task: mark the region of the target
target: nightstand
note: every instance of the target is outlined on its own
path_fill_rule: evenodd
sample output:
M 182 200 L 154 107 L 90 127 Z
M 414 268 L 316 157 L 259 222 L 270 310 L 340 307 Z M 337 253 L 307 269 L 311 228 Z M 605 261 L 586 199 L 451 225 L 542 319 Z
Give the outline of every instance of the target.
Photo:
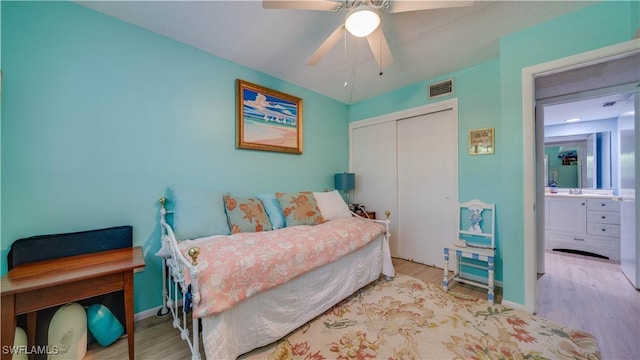
M 363 218 L 376 219 L 376 213 L 373 211 L 365 211 L 359 210 L 355 212 L 357 215 L 363 217 Z

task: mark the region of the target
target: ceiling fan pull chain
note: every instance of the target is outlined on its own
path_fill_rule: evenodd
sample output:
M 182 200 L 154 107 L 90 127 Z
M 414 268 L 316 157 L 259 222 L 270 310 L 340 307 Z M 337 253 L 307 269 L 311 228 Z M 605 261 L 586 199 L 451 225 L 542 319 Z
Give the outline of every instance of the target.
M 382 36 L 380 36 L 378 37 L 379 43 L 379 48 L 378 46 L 380 62 L 378 63 L 379 69 L 379 76 L 381 76 L 383 75 L 382 66 L 383 61 L 382 56 Z
M 355 48 L 355 52 L 354 65 L 352 69 L 351 81 L 351 85 L 349 97 L 349 104 L 353 103 L 352 102 L 354 89 L 355 88 L 356 72 L 358 61 L 358 54 L 360 50 L 358 45 L 360 44 L 356 43 Z
M 344 57 L 345 63 L 347 60 L 347 30 L 345 26 L 344 31 L 343 39 L 344 41 Z

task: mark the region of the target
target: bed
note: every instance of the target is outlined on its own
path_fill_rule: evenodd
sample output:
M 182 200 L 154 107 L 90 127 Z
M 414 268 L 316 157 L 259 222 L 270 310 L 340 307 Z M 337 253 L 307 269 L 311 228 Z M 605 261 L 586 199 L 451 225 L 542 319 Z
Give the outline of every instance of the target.
M 207 359 L 234 359 L 244 353 L 276 341 L 327 310 L 362 287 L 382 276 L 391 277 L 395 275 L 389 251 L 389 220 L 372 220 L 350 215 L 313 225 L 296 225 L 262 232 L 206 236 L 178 241 L 172 225 L 167 221 L 167 214 L 177 216 L 177 208 L 170 212 L 165 205 L 168 200 L 163 197 L 160 202 L 160 217 L 162 248 L 157 255 L 163 258 L 163 304 L 158 315 L 172 314 L 174 326 L 190 348 L 194 360 L 201 359 L 200 338 Z

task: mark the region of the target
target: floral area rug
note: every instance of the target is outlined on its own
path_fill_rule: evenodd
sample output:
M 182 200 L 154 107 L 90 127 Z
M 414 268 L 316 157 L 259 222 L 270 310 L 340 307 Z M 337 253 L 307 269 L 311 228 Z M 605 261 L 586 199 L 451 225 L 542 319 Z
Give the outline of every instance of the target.
M 244 360 L 271 359 L 307 359 L 311 360 L 330 359 L 600 359 L 600 354 L 596 341 L 590 334 L 563 326 L 524 312 L 506 308 L 500 305 L 489 305 L 486 300 L 463 295 L 450 291 L 446 293 L 439 287 L 405 275 L 397 275 L 392 281 L 378 280 L 357 292 L 315 319 L 294 331 L 277 342 L 239 357 Z

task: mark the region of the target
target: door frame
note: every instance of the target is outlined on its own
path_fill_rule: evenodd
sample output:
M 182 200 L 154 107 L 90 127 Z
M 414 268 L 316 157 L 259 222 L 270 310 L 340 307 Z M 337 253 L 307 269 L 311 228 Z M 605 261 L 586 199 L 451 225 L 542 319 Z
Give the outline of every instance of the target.
M 451 109 L 454 113 L 457 123 L 458 121 L 458 98 L 453 98 L 453 99 L 441 101 L 434 103 L 420 106 L 395 112 L 360 120 L 354 121 L 349 123 L 349 170 L 352 170 L 352 134 L 354 129 L 362 127 L 374 125 L 386 122 L 397 121 L 403 119 L 447 110 Z M 455 160 L 457 165 L 458 160 L 457 157 Z M 458 143 L 459 141 L 459 132 L 458 134 Z
M 524 256 L 525 310 L 531 313 L 535 313 L 537 270 L 537 261 L 538 255 L 536 234 L 536 196 L 540 194 L 536 180 L 536 157 L 535 86 L 535 77 L 547 75 L 626 56 L 640 51 L 640 44 L 636 38 L 629 41 L 567 57 L 527 67 L 522 69 L 522 107 L 523 135 L 524 193 L 523 211 L 524 215 Z M 537 209 L 542 212 L 543 207 Z

